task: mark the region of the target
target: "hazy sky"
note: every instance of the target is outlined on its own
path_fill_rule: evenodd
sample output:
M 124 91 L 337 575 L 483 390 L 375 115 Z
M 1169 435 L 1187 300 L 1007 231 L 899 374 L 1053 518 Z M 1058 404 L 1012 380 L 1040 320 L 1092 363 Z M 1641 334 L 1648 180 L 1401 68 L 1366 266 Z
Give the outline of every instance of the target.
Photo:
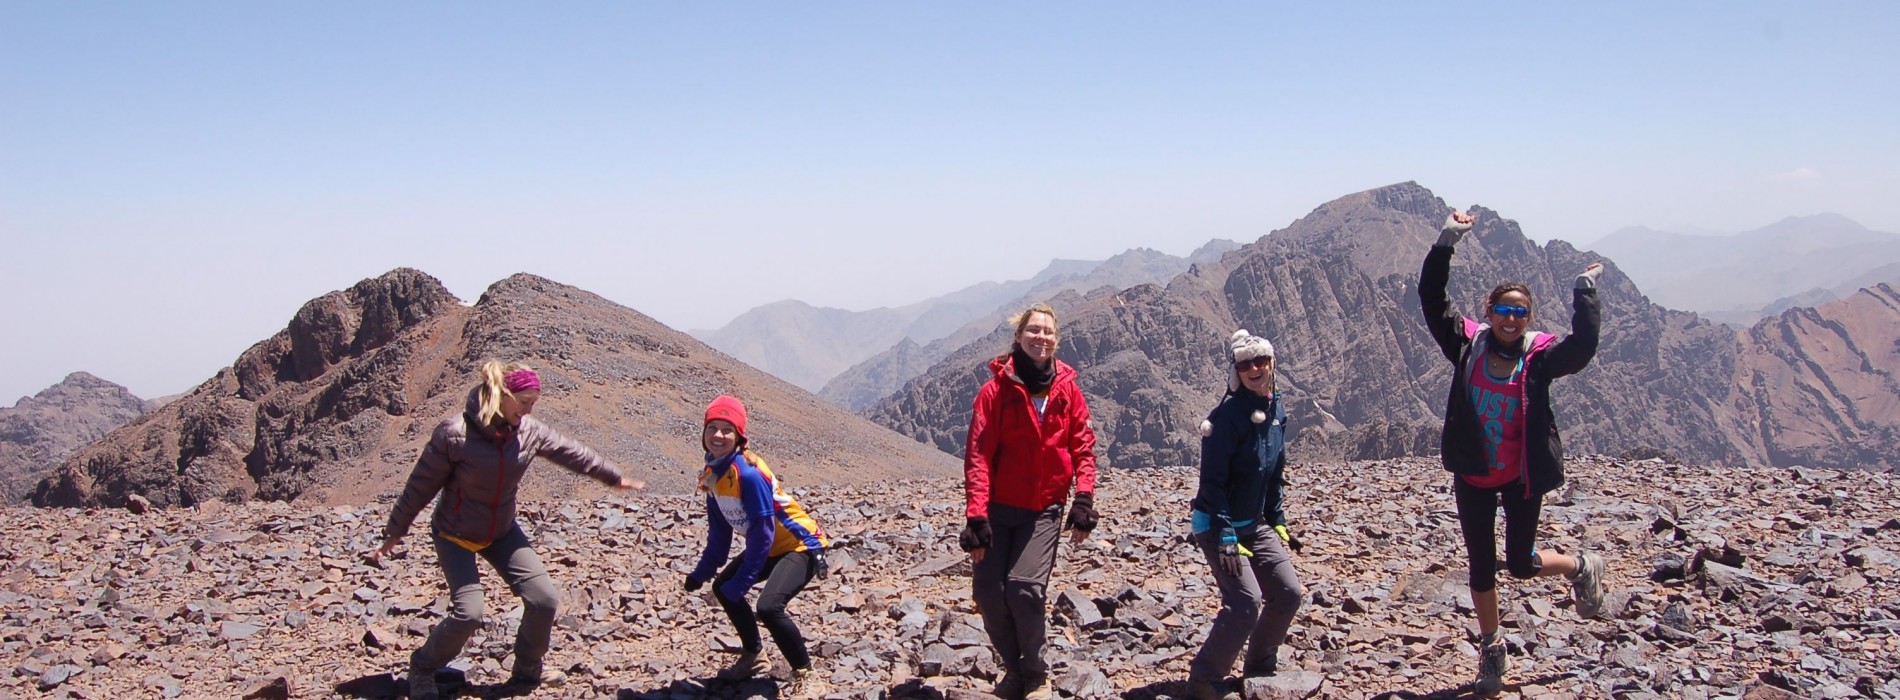
M 304 301 L 400 266 L 419 267 L 471 302 L 491 282 L 523 270 L 582 287 L 682 329 L 716 327 L 747 308 L 787 297 L 853 309 L 908 303 L 984 280 L 1028 277 L 1053 258 L 1102 258 L 1138 245 L 1181 255 L 1213 237 L 1252 241 L 1342 194 L 1414 179 L 1453 203 L 1493 206 L 1539 239 L 1594 240 L 1625 225 L 1743 231 L 1792 215 L 1836 211 L 1877 230 L 1900 231 L 1900 3 L 1028 3 L 448 3 L 24 2 L 0 1 L 0 269 L 7 300 L 0 406 L 84 369 L 148 397 L 185 391 L 282 327 Z

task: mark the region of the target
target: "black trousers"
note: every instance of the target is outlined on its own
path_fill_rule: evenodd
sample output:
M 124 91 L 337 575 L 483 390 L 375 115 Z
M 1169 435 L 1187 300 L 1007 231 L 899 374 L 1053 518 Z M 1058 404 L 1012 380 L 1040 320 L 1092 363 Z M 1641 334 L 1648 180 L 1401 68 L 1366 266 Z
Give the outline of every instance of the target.
M 762 622 L 791 667 L 795 669 L 811 668 L 811 661 L 803 635 L 785 610 L 789 601 L 806 587 L 813 577 L 812 556 L 807 552 L 793 552 L 768 559 L 760 575 L 764 583 L 759 593 L 756 614 L 744 599 L 728 600 L 721 592 L 722 586 L 737 574 L 742 558 L 735 558 L 718 574 L 713 583 L 714 592 L 738 633 L 745 651 L 758 652 L 762 647 L 758 627 Z
M 1513 576 L 1522 579 L 1533 578 L 1541 568 L 1535 552 L 1536 533 L 1541 509 L 1541 495 L 1525 496 L 1523 483 L 1514 483 L 1490 489 L 1470 485 L 1463 478 L 1454 476 L 1454 493 L 1463 537 L 1468 555 L 1470 589 L 1476 592 L 1492 591 L 1496 586 L 1497 557 L 1496 548 L 1496 514 L 1501 504 L 1505 515 L 1506 566 Z

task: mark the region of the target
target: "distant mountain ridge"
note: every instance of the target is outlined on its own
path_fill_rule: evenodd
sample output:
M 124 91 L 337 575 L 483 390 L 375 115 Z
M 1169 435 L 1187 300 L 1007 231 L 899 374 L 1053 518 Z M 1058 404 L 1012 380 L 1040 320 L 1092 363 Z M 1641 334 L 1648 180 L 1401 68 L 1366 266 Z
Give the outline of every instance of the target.
M 122 386 L 84 372 L 76 372 L 33 396 L 21 398 L 12 408 L 0 408 L 0 492 L 6 504 L 22 504 L 31 493 L 34 484 L 75 451 L 120 426 L 133 421 L 161 405 L 163 401 L 141 399 Z
M 1098 424 L 1098 454 L 1114 465 L 1129 467 L 1193 464 L 1198 457 L 1197 424 L 1218 399 L 1226 378 L 1220 343 L 1236 328 L 1247 328 L 1275 342 L 1296 459 L 1369 459 L 1436 453 L 1450 368 L 1424 329 L 1416 294 L 1417 270 L 1450 206 L 1412 182 L 1342 197 L 1212 265 L 1199 266 L 1167 283 L 1057 298 L 1063 340 L 1058 356 L 1076 366 Z M 1454 257 L 1451 297 L 1468 315 L 1491 286 L 1508 279 L 1527 283 L 1540 310 L 1536 328 L 1568 333 L 1571 279 L 1589 263 L 1603 260 L 1608 268 L 1600 284 L 1605 319 L 1601 347 L 1590 369 L 1559 381 L 1553 396 L 1566 448 L 1578 452 L 1659 451 L 1703 463 L 1890 469 L 1900 465 L 1900 345 L 1900 299 L 1886 286 L 1816 309 L 1793 309 L 1742 334 L 1690 314 L 1651 304 L 1616 262 L 1557 241 L 1540 246 L 1495 212 L 1474 206 L 1477 223 Z M 985 378 L 981 363 L 1008 348 L 1008 333 L 1000 329 L 957 350 L 866 412 L 873 420 L 957 455 L 963 449 L 970 399 Z
M 1762 228 L 1731 235 L 1695 235 L 1663 232 L 1641 227 L 1628 227 L 1596 242 L 1588 248 L 1616 260 L 1656 303 L 1672 308 L 1700 313 L 1713 320 L 1744 325 L 1798 305 L 1811 307 L 1881 282 L 1900 281 L 1900 234 L 1873 231 L 1837 213 L 1785 218 Z
M 1000 308 L 1027 294 L 1085 285 L 1122 287 L 1168 279 L 1197 261 L 1215 258 L 1240 244 L 1214 240 L 1183 259 L 1139 247 L 1102 261 L 1056 259 L 1031 279 L 979 283 L 951 293 L 899 307 L 883 307 L 862 311 L 813 306 L 798 300 L 786 300 L 751 309 L 719 329 L 693 332 L 695 337 L 736 358 L 808 390 L 818 392 L 847 369 L 905 341 L 923 345 L 952 334 L 978 318 L 996 315 Z
M 857 417 L 640 314 L 584 291 L 524 273 L 494 283 L 474 305 L 463 305 L 433 277 L 413 269 L 399 269 L 305 303 L 284 330 L 247 349 L 234 364 L 172 403 L 78 451 L 38 484 L 32 502 L 46 506 L 121 505 L 134 493 L 162 506 L 254 499 L 357 503 L 397 493 L 433 427 L 443 418 L 460 414 L 483 359 L 523 359 L 541 373 L 545 397 L 535 410 L 548 424 L 614 459 L 661 492 L 690 493 L 704 457 L 698 439 L 705 404 L 720 393 L 733 393 L 748 403 L 751 441 L 792 484 L 809 485 L 955 473 L 956 461 Z M 526 494 L 564 496 L 594 486 L 550 463 L 533 468 L 522 486 Z

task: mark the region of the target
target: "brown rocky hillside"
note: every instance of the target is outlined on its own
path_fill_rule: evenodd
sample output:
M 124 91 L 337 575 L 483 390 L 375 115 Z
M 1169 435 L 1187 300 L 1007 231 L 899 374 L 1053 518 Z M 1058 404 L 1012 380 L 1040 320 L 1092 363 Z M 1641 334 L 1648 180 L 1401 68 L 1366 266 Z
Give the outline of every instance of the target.
M 267 499 L 355 503 L 396 492 L 436 421 L 461 411 L 477 367 L 485 358 L 520 359 L 540 370 L 546 390 L 536 413 L 554 427 L 594 447 L 660 489 L 687 490 L 700 456 L 697 440 L 702 407 L 719 393 L 735 393 L 748 402 L 755 444 L 791 482 L 820 484 L 954 473 L 956 462 L 732 359 L 647 317 L 582 290 L 523 273 L 495 283 L 473 306 L 461 304 L 436 279 L 416 270 L 400 269 L 308 302 L 282 331 L 245 351 L 234 364 L 173 403 L 83 449 L 38 485 L 33 502 L 40 505 L 117 505 L 136 492 L 158 504 L 192 505 L 215 500 Z M 542 464 L 525 484 L 529 494 L 564 494 L 593 486 L 553 465 Z
M 74 372 L 56 384 L 30 397 L 22 398 L 11 408 L 0 408 L 0 495 L 7 504 L 21 504 L 32 494 L 35 483 L 76 450 L 157 407 L 158 401 L 140 399 L 124 387 L 84 372 Z
M 1344 197 L 1210 265 L 1199 265 L 1168 283 L 1055 300 L 1065 335 L 1059 357 L 1077 366 L 1098 424 L 1099 451 L 1112 464 L 1130 467 L 1193 464 L 1199 454 L 1196 427 L 1224 388 L 1221 342 L 1237 327 L 1270 337 L 1279 351 L 1281 385 L 1288 395 L 1297 457 L 1364 459 L 1435 453 L 1450 368 L 1424 329 L 1415 289 L 1418 269 L 1450 207 L 1416 183 L 1404 183 Z M 1880 339 L 1900 324 L 1900 308 L 1875 291 L 1850 303 L 1789 312 L 1742 334 L 1696 316 L 1651 304 L 1611 260 L 1600 285 L 1604 309 L 1603 342 L 1597 358 L 1584 373 L 1559 380 L 1554 399 L 1568 450 L 1612 454 L 1654 450 L 1702 463 L 1884 468 L 1900 466 L 1900 440 L 1889 439 L 1900 419 L 1892 399 L 1900 358 Z M 1477 223 L 1454 257 L 1451 292 L 1455 305 L 1471 315 L 1491 286 L 1510 279 L 1532 288 L 1543 331 L 1568 333 L 1571 280 L 1596 257 L 1560 241 L 1538 246 L 1512 221 L 1476 207 Z M 866 412 L 873 420 L 957 454 L 963 446 L 970 399 L 984 377 L 977 367 L 1008 346 L 1000 331 L 965 347 Z M 1837 339 L 1850 340 L 1851 352 L 1822 351 Z

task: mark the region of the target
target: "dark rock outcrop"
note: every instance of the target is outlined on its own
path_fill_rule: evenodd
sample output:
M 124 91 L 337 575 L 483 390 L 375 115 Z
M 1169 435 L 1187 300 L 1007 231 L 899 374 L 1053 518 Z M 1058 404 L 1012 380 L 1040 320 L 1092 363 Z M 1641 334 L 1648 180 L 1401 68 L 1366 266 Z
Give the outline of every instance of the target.
M 805 483 L 866 480 L 899 473 L 923 475 L 953 471 L 954 462 L 726 357 L 647 317 L 581 290 L 523 273 L 496 283 L 472 306 L 463 306 L 435 279 L 416 270 L 401 269 L 311 301 L 298 311 L 284 331 L 251 347 L 229 368 L 172 404 L 79 452 L 38 486 L 33 501 L 40 505 L 120 505 L 136 493 L 161 506 L 250 499 L 358 502 L 395 493 L 436 421 L 459 412 L 484 359 L 521 359 L 541 371 L 548 398 L 536 410 L 548 423 L 611 457 L 657 487 L 685 490 L 700 458 L 696 437 L 704 404 L 719 393 L 737 393 L 751 406 L 755 442 L 779 470 L 798 474 Z M 525 485 L 530 494 L 568 494 L 586 482 L 551 465 L 542 465 Z

